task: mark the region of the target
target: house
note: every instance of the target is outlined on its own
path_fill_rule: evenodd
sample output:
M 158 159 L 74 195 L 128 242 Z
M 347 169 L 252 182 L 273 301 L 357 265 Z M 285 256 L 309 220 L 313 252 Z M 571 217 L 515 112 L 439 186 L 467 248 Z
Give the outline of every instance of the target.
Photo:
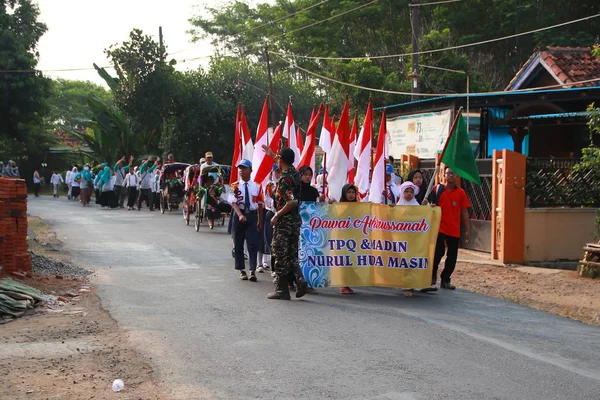
M 594 57 L 589 48 L 548 47 L 534 53 L 512 79 L 504 92 L 451 95 L 386 106 L 388 126 L 392 139 L 391 151 L 400 154 L 413 154 L 422 158 L 428 158 L 439 149 L 450 127 L 442 125 L 461 107 L 469 118 L 469 132 L 475 153 L 480 158 L 490 158 L 493 150 L 508 149 L 534 157 L 577 158 L 581 157 L 581 149 L 589 145 L 589 134 L 586 123 L 589 115 L 586 109 L 591 103 L 600 101 L 600 60 Z M 421 135 L 417 134 L 414 127 L 426 128 Z

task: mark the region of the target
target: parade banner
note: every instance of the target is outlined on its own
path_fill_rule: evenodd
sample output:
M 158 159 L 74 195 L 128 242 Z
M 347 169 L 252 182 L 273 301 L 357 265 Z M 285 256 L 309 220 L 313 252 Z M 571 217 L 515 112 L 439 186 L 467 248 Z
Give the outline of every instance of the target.
M 331 204 L 303 202 L 300 208 L 302 220 L 300 239 L 299 261 L 303 274 L 311 287 L 377 286 L 420 289 L 430 287 L 435 248 L 441 215 L 440 207 L 420 206 L 395 206 L 367 203 L 337 203 Z
M 451 119 L 450 110 L 417 114 L 392 118 L 387 120 L 387 128 L 391 138 L 390 153 L 398 158 L 401 154 L 408 154 L 417 156 L 422 159 L 427 159 L 434 158 L 438 150 L 442 148 L 448 135 Z

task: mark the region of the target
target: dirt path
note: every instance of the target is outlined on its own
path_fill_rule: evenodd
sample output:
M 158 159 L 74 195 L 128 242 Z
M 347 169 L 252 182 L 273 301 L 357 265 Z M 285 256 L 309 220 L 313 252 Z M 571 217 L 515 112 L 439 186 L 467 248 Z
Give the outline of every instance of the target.
M 544 311 L 567 317 L 593 325 L 600 326 L 600 279 L 581 278 L 576 271 L 557 270 L 532 267 L 502 266 L 488 265 L 482 261 L 478 263 L 477 257 L 469 257 L 469 253 L 462 253 L 458 258 L 472 258 L 471 262 L 459 262 L 453 277 L 453 281 L 459 288 L 495 297 L 501 298 Z
M 48 294 L 53 292 L 57 295 L 68 293 L 75 296 L 67 304 L 37 308 L 34 314 L 15 320 L 0 327 L 0 372 L 1 398 L 14 400 L 25 399 L 105 399 L 116 397 L 111 388 L 114 379 L 123 379 L 126 388 L 117 396 L 124 399 L 166 399 L 157 383 L 151 366 L 134 351 L 130 345 L 126 334 L 120 330 L 116 322 L 101 308 L 98 297 L 86 278 L 61 278 L 37 275 L 35 279 L 27 278 L 19 280 Z M 32 219 L 30 226 L 36 235 L 36 240 L 30 241 L 30 249 L 46 256 L 55 256 L 62 261 L 68 261 L 68 254 L 59 250 L 61 244 L 39 219 Z

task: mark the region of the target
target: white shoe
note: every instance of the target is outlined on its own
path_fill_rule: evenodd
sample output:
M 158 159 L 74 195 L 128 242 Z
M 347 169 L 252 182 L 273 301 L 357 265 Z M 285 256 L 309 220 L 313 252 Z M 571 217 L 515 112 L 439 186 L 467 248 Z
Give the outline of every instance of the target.
M 275 272 L 271 272 L 271 276 L 274 278 L 277 276 Z
M 256 271 L 259 273 L 264 273 L 264 268 L 262 266 L 258 266 Z
M 263 268 L 266 270 L 270 270 L 270 266 L 269 264 L 265 262 L 264 264 L 263 262 Z

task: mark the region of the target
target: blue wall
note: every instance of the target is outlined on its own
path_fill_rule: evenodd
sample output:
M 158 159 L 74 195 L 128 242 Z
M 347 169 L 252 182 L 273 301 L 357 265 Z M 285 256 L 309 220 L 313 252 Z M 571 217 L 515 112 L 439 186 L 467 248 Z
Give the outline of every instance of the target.
M 492 157 L 493 150 L 500 150 L 507 149 L 512 151 L 514 148 L 514 144 L 512 138 L 508 132 L 508 125 L 503 127 L 490 127 L 488 131 L 488 157 Z M 523 142 L 523 154 L 528 156 L 529 152 L 529 135 L 527 135 Z

